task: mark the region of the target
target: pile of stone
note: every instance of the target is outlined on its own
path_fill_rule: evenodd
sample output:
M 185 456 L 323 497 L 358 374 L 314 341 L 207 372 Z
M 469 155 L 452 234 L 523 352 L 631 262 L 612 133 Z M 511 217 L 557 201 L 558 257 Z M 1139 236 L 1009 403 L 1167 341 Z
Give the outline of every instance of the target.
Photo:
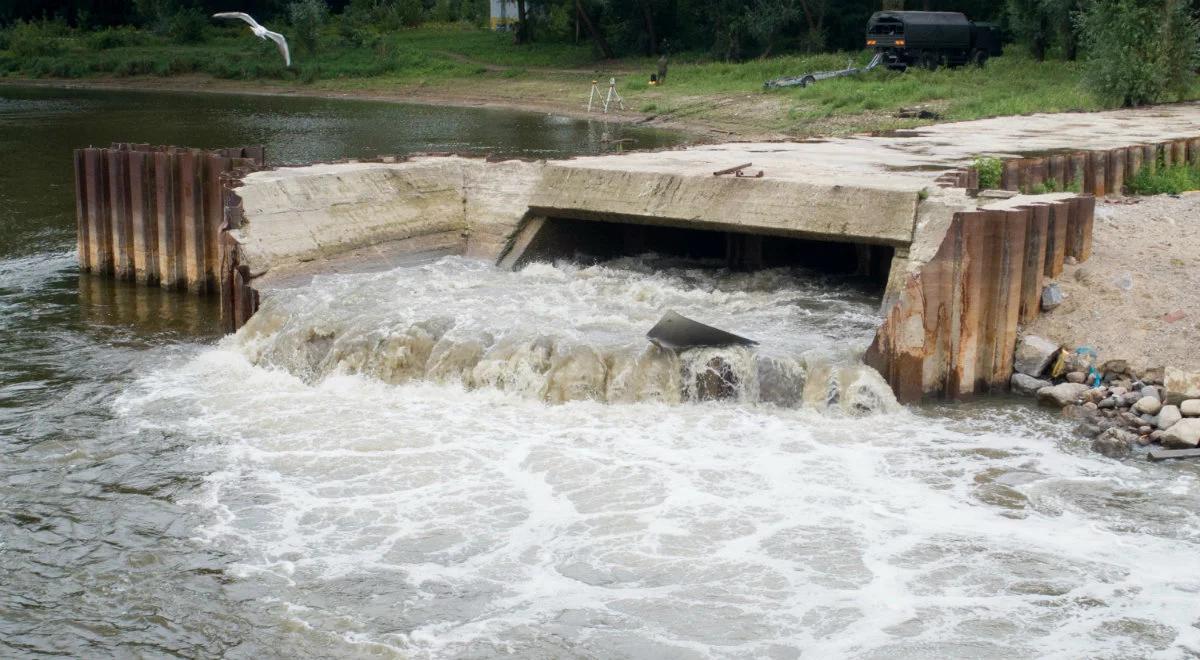
M 1134 371 L 1125 360 L 1111 360 L 1098 364 L 1093 353 L 1069 349 L 1038 336 L 1025 336 L 1018 342 L 1011 385 L 1013 393 L 1037 397 L 1040 404 L 1061 409 L 1066 416 L 1080 420 L 1079 431 L 1093 440 L 1093 449 L 1107 456 L 1121 458 L 1130 455 L 1134 447 L 1159 444 L 1169 449 L 1195 449 L 1200 446 L 1200 374 L 1170 367 Z

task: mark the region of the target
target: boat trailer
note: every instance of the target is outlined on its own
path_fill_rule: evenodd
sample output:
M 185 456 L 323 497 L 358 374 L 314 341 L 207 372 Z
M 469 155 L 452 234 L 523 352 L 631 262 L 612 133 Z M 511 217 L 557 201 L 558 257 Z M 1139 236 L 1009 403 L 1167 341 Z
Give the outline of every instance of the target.
M 798 86 L 806 87 L 818 81 L 827 79 L 851 76 L 866 72 L 875 68 L 882 62 L 884 54 L 878 51 L 865 67 L 853 67 L 849 61 L 847 68 L 841 70 L 816 72 L 798 76 L 777 78 L 764 83 L 764 89 L 775 89 Z

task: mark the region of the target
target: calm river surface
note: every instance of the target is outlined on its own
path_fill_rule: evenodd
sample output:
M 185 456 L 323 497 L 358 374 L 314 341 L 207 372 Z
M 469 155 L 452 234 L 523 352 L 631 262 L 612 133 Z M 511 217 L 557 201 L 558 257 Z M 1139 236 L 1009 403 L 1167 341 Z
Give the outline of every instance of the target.
M 1200 474 L 1193 465 L 1117 462 L 1092 454 L 1058 417 L 1010 403 L 900 409 L 884 405 L 865 417 L 785 392 L 798 374 L 851 391 L 854 355 L 868 343 L 877 316 L 874 301 L 853 287 L 788 269 L 741 275 L 635 257 L 597 266 L 535 264 L 510 274 L 458 257 L 388 273 L 324 278 L 277 298 L 237 337 L 219 338 L 212 301 L 106 283 L 79 274 L 75 266 L 70 149 L 114 140 L 211 146 L 265 143 L 273 163 L 422 150 L 465 149 L 530 156 L 596 152 L 621 137 L 645 147 L 671 144 L 670 135 L 530 115 L 324 100 L 0 89 L 0 412 L 0 657 L 791 658 L 1179 658 L 1200 656 Z M 665 307 L 700 316 L 759 339 L 758 354 L 726 354 L 741 380 L 735 400 L 698 403 L 677 387 L 680 365 L 644 352 L 643 332 Z M 599 386 L 607 400 L 546 404 Z

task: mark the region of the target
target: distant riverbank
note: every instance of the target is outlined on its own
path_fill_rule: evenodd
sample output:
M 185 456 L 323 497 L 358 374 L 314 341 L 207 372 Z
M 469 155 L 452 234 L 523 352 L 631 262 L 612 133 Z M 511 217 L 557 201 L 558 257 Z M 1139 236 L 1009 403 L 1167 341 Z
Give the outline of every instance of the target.
M 590 46 L 548 42 L 516 47 L 508 36 L 482 30 L 443 25 L 396 31 L 367 44 L 332 37 L 312 54 L 295 53 L 292 67 L 285 67 L 272 44 L 251 38 L 238 29 L 214 29 L 203 43 L 179 45 L 139 30 L 123 29 L 101 33 L 71 32 L 44 35 L 44 48 L 25 51 L 0 50 L 0 80 L 109 87 L 363 98 L 456 106 L 513 108 L 573 116 L 585 116 L 593 79 L 602 98 L 609 79 L 614 79 L 624 107 L 614 106 L 608 118 L 684 130 L 712 139 L 787 139 L 905 128 L 936 122 L 1046 112 L 1097 110 L 1107 108 L 1081 85 L 1081 65 L 1071 62 L 1037 62 L 1015 47 L 986 66 L 900 73 L 878 70 L 857 77 L 823 81 L 812 87 L 765 91 L 762 83 L 770 79 L 844 67 L 848 60 L 864 64 L 869 52 L 781 56 L 731 63 L 696 53 L 672 54 L 666 85 L 650 86 L 648 75 L 658 67 L 654 58 L 594 59 Z

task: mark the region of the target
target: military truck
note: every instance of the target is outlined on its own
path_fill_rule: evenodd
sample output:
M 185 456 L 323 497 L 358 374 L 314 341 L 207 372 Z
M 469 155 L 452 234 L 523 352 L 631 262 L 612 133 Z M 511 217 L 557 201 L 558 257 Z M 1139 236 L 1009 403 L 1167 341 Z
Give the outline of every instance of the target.
M 956 67 L 971 63 L 982 66 L 988 59 L 1003 54 L 999 30 L 995 25 L 970 21 L 964 14 L 955 12 L 883 11 L 873 14 L 868 24 L 866 38 L 866 46 L 883 55 L 883 64 L 891 69 L 904 70 L 911 66 L 918 66 L 934 71 L 941 66 Z

